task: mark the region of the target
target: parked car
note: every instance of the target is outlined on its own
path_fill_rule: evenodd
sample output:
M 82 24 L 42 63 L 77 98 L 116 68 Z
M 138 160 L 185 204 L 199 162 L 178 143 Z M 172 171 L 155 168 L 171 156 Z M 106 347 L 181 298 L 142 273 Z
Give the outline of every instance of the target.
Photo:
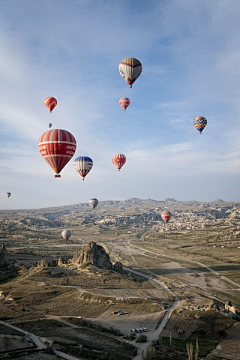
M 142 328 L 145 333 L 146 331 L 147 333 L 148 329 L 144 327 Z
M 136 327 L 135 332 L 139 333 L 141 331 L 137 328 Z
M 131 329 L 131 332 L 134 333 L 136 332 L 136 329 Z

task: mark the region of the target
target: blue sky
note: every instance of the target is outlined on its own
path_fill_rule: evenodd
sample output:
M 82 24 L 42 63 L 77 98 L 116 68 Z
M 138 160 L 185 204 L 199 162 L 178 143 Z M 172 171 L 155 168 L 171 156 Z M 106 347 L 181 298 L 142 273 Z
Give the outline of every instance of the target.
M 66 205 L 86 202 L 93 197 L 103 200 L 119 200 L 134 197 L 161 200 L 170 197 L 180 200 L 210 201 L 220 198 L 226 201 L 240 201 L 240 29 L 240 2 L 236 0 L 159 0 L 137 1 L 121 0 L 117 2 L 100 0 L 9 0 L 0 2 L 0 96 L 0 209 L 36 208 Z M 38 139 L 47 129 L 50 121 L 54 128 L 60 128 L 70 131 L 77 139 L 77 150 L 74 157 L 63 170 L 61 179 L 55 179 L 53 171 L 38 152 Z M 143 72 L 131 89 L 118 73 L 119 62 L 128 57 L 134 57 L 142 62 Z M 93 160 L 93 168 L 83 182 L 73 167 L 73 159 L 79 156 L 90 156 Z M 115 153 L 124 153 L 128 159 L 125 165 L 119 173 L 110 160 Z M 209 121 L 201 136 L 193 125 L 193 118 L 204 115 Z M 48 96 L 57 97 L 58 105 L 50 115 L 44 104 L 44 99 Z M 119 105 L 118 100 L 123 96 L 130 97 L 131 104 L 125 112 Z M 12 196 L 8 200 L 5 192 L 11 192 Z

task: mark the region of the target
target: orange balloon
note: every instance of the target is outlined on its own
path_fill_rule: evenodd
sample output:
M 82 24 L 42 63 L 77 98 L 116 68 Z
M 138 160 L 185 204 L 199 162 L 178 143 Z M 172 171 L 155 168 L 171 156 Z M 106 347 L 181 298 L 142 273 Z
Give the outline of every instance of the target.
M 52 97 L 47 97 L 44 101 L 44 102 L 46 106 L 49 110 L 51 113 L 52 111 L 56 106 L 57 104 L 57 102 L 56 98 Z

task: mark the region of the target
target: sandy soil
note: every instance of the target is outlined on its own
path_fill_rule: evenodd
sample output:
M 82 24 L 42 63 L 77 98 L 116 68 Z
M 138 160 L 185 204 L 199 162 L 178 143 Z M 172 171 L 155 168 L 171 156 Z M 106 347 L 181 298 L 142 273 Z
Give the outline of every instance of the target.
M 121 315 L 119 316 L 116 314 L 109 314 L 109 312 L 104 313 L 95 320 L 96 322 L 100 322 L 103 327 L 118 329 L 120 330 L 122 334 L 126 335 L 130 335 L 132 327 L 133 328 L 145 327 L 151 331 L 155 330 L 158 323 L 165 313 L 166 310 L 148 314 L 144 314 L 140 315 L 134 311 L 130 314 Z

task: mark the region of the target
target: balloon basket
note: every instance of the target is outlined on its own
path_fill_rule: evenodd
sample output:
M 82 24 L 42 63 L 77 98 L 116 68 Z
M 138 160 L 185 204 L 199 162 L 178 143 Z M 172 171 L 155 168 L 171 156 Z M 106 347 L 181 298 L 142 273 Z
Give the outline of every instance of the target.
M 62 176 L 60 174 L 56 174 L 55 177 L 56 178 L 60 178 Z

